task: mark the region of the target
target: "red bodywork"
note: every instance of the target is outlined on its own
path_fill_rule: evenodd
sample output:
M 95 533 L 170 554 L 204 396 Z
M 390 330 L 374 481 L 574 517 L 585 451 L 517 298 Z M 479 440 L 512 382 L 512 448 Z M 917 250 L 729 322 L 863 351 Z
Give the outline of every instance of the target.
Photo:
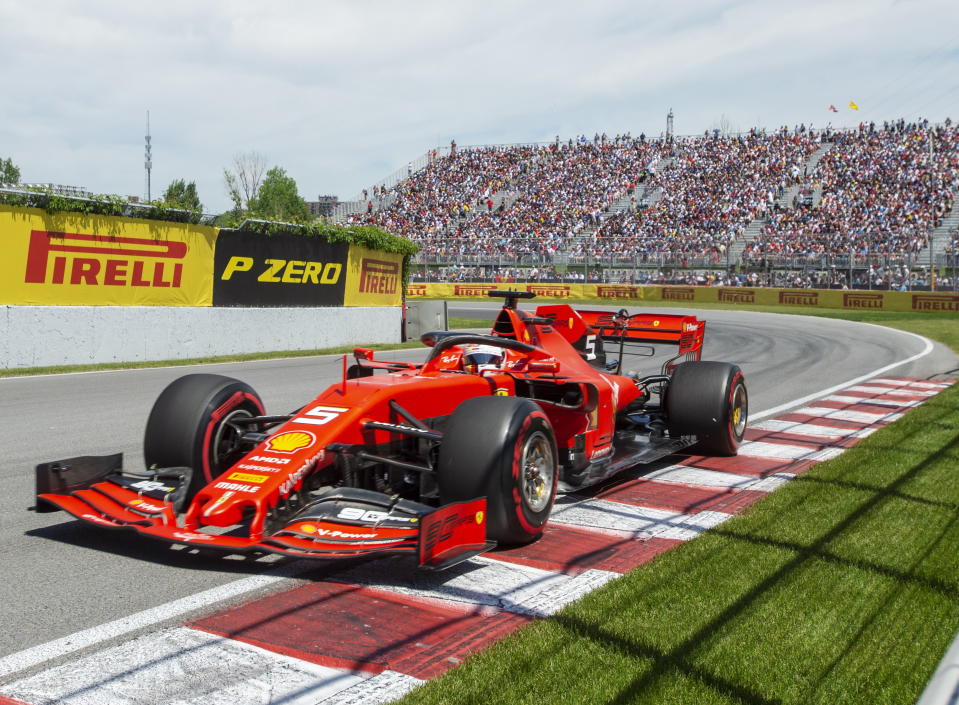
M 643 314 L 628 318 L 628 325 L 604 311 L 579 311 L 562 304 L 539 306 L 534 316 L 510 306 L 502 308 L 491 335 L 533 346 L 530 350 L 507 349 L 502 370 L 466 375 L 462 369 L 462 348 L 437 346 L 432 357 L 423 365 L 375 361 L 371 350 L 357 349 L 355 358 L 365 370 L 386 369 L 385 373 L 343 380 L 326 389 L 229 468 L 199 491 L 181 514 L 169 503 L 150 495 L 150 482 L 120 484 L 106 479 L 69 494 L 39 493 L 38 498 L 89 522 L 108 527 L 129 529 L 168 541 L 236 551 L 259 550 L 323 558 L 404 552 L 417 554 L 422 565 L 439 566 L 486 550 L 484 498 L 397 515 L 390 511 L 364 510 L 344 504 L 335 516 L 277 524 L 275 518 L 313 476 L 331 468 L 338 453 L 329 449 L 345 445 L 384 449 L 397 441 L 396 431 L 370 427 L 370 423 L 405 424 L 395 405 L 430 425 L 451 415 L 463 401 L 481 395 L 528 395 L 530 389 L 547 387 L 572 391 L 578 402 L 572 406 L 536 398 L 552 425 L 561 454 L 574 446 L 589 459 L 611 454 L 617 413 L 642 393 L 633 378 L 605 372 L 589 362 L 597 336 L 623 335 L 630 342 L 675 344 L 684 359 L 699 359 L 705 324 L 692 316 Z

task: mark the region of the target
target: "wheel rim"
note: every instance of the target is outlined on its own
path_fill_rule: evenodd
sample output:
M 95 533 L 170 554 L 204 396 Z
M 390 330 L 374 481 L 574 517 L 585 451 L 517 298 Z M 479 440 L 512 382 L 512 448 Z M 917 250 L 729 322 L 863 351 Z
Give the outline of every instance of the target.
M 556 465 L 552 445 L 544 433 L 538 431 L 526 439 L 521 456 L 520 489 L 523 501 L 532 512 L 537 513 L 542 511 L 549 505 L 555 481 Z
M 745 388 L 742 384 L 738 384 L 734 390 L 731 408 L 730 421 L 733 432 L 736 438 L 742 439 L 746 427 L 748 412 L 746 392 Z
M 226 415 L 216 428 L 211 446 L 213 475 L 218 475 L 240 456 L 240 440 L 242 433 L 238 427 L 234 426 L 231 422 L 240 418 L 252 418 L 253 414 L 245 409 L 237 408 Z

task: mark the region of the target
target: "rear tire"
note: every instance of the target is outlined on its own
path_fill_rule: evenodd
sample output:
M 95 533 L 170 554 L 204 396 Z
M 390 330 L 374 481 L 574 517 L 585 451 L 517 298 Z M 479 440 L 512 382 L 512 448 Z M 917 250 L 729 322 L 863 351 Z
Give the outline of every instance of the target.
M 485 496 L 487 500 L 487 538 L 506 545 L 528 543 L 542 534 L 556 496 L 558 476 L 558 456 L 553 430 L 544 412 L 532 401 L 511 397 L 479 397 L 466 400 L 452 414 L 443 436 L 438 459 L 438 479 L 441 504 L 463 501 Z
M 735 455 L 744 437 L 748 413 L 748 397 L 743 374 L 739 367 L 730 363 L 693 361 L 678 365 L 671 377 L 666 394 L 666 409 L 670 436 L 696 435 L 698 440 L 695 449 L 703 453 L 730 456 Z
M 242 431 L 230 424 L 234 418 L 264 415 L 263 403 L 253 389 L 241 381 L 224 376 L 208 374 L 191 374 L 180 378 L 168 385 L 158 397 L 150 413 L 144 436 L 144 456 L 147 468 L 190 467 L 193 471 L 185 499 L 187 504 L 197 492 L 244 455 L 239 443 Z

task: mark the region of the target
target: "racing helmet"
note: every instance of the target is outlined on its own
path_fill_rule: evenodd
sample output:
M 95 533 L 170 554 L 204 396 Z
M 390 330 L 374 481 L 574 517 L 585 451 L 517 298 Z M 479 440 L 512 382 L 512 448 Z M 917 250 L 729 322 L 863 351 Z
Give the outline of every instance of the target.
M 485 370 L 491 370 L 500 369 L 505 356 L 503 348 L 487 345 L 475 344 L 463 345 L 463 361 L 464 369 L 469 372 L 478 374 Z

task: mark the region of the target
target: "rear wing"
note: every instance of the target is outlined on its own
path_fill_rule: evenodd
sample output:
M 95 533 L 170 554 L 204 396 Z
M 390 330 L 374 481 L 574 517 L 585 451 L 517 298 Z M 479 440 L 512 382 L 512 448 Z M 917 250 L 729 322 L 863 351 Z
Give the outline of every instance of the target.
M 616 314 L 606 311 L 578 310 L 576 311 L 586 325 L 594 330 L 603 340 L 613 342 L 625 341 L 644 344 L 670 343 L 678 345 L 678 355 L 691 355 L 686 359 L 699 359 L 704 339 L 705 321 L 701 321 L 694 316 L 686 315 L 641 313 L 629 315 L 624 312 Z

